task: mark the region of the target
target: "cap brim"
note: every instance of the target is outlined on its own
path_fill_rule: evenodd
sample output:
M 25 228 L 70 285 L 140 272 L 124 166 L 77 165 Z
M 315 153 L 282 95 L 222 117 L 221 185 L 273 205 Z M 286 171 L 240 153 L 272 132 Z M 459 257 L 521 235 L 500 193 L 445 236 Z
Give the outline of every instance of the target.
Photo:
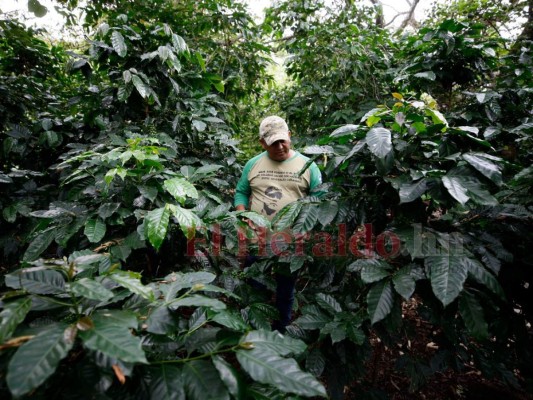
M 273 145 L 271 144 L 275 142 L 281 140 L 289 141 L 290 139 L 288 132 L 286 133 L 278 133 L 270 136 L 266 138 L 264 138 L 265 141 L 268 146 Z

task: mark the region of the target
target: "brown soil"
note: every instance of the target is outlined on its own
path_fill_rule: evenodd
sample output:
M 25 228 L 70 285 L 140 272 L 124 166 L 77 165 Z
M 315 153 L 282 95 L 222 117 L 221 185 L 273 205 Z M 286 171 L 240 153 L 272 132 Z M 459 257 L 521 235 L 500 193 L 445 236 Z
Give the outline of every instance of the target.
M 376 337 L 371 338 L 371 343 L 373 347 L 373 355 L 368 363 L 368 374 L 364 380 L 367 386 L 380 389 L 387 394 L 389 399 L 394 400 L 490 400 L 494 399 L 517 400 L 533 400 L 533 395 L 505 385 L 501 382 L 484 378 L 479 370 L 467 365 L 461 373 L 450 369 L 442 372 L 430 375 L 422 385 L 415 391 L 410 387 L 411 383 L 407 376 L 397 369 L 396 361 L 405 351 L 421 360 L 429 360 L 439 348 L 433 339 L 439 334 L 435 327 L 420 318 L 417 312 L 418 303 L 415 298 L 410 302 L 403 305 L 403 317 L 406 323 L 414 324 L 417 333 L 416 339 L 400 345 L 396 348 L 388 348 Z M 360 392 L 360 386 L 358 391 L 355 387 L 347 388 L 345 398 L 350 400 L 359 398 L 353 393 Z M 354 385 L 362 385 L 358 382 Z

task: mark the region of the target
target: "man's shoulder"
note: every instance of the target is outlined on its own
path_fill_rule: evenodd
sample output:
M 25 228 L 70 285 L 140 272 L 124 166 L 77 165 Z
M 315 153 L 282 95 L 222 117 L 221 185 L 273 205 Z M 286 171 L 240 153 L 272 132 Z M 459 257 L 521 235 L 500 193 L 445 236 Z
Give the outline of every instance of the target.
M 253 165 L 267 154 L 266 152 L 263 152 L 253 157 L 246 162 L 245 167 L 246 168 L 251 168 Z

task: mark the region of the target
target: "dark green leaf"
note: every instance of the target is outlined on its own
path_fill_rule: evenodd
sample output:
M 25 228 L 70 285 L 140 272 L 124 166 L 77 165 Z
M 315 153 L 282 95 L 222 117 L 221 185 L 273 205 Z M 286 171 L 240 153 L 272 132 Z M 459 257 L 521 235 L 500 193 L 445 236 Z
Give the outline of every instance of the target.
M 186 306 L 187 307 L 191 306 L 202 307 L 207 307 L 215 311 L 220 310 L 226 309 L 226 304 L 218 300 L 199 295 L 193 295 L 186 297 L 173 301 L 169 303 L 169 309 L 176 310 L 177 308 Z
M 318 215 L 319 215 L 317 206 L 313 204 L 307 204 L 303 206 L 293 226 L 293 232 L 303 234 L 308 232 L 313 229 L 316 224 L 318 220 Z
M 132 81 L 139 94 L 140 94 L 142 98 L 146 98 L 150 96 L 151 91 L 150 87 L 145 84 L 141 78 L 137 75 L 132 75 Z
M 319 377 L 321 376 L 324 370 L 326 363 L 326 358 L 322 353 L 319 348 L 314 348 L 309 354 L 306 359 L 306 370 L 312 373 L 314 376 Z
M 140 339 L 131 333 L 128 325 L 121 323 L 117 323 L 116 313 L 104 311 L 99 311 L 93 318 L 94 328 L 86 331 L 82 331 L 78 334 L 82 337 L 84 346 L 92 350 L 99 351 L 109 356 L 125 362 L 140 363 L 147 363 L 146 357 L 142 348 Z M 130 318 L 135 318 L 132 313 Z M 122 313 L 126 316 L 128 314 Z
M 141 283 L 139 274 L 127 271 L 116 270 L 112 274 L 108 275 L 108 279 L 109 278 L 117 283 L 123 287 L 127 288 L 132 292 L 139 295 L 147 300 L 151 301 L 154 300 L 154 293 L 152 288 L 144 285 Z
M 313 396 L 327 397 L 325 387 L 310 374 L 302 371 L 294 359 L 288 358 L 284 358 L 268 348 L 258 347 L 250 350 L 237 350 L 236 352 L 238 361 L 244 370 L 255 380 L 259 382 L 273 385 L 284 392 L 289 393 L 294 393 L 299 395 L 312 397 Z
M 483 265 L 476 260 L 468 259 L 467 264 L 468 272 L 475 280 L 484 285 L 490 290 L 502 299 L 505 300 L 505 294 L 503 289 L 495 276 L 489 271 L 485 269 Z
M 291 337 L 282 335 L 276 331 L 255 330 L 248 333 L 241 338 L 240 343 L 249 343 L 253 344 L 254 348 L 259 348 L 259 347 L 268 349 L 282 356 L 287 356 L 291 354 L 297 355 L 302 353 L 307 347 L 305 343 L 300 340 L 291 338 Z
M 323 202 L 319 205 L 318 214 L 318 220 L 321 224 L 324 227 L 330 224 L 334 220 L 337 215 L 338 211 L 338 203 L 335 201 L 327 201 Z
M 416 283 L 414 279 L 411 274 L 411 267 L 405 267 L 401 269 L 401 270 L 394 274 L 392 281 L 396 292 L 400 294 L 405 300 L 409 300 L 413 294 L 415 289 Z
M 210 319 L 230 329 L 237 331 L 243 332 L 249 330 L 249 325 L 247 324 L 239 313 L 228 310 L 225 310 L 217 312 L 212 318 Z
M 228 363 L 222 358 L 219 356 L 214 356 L 212 361 L 214 365 L 218 372 L 221 379 L 227 388 L 230 394 L 237 399 L 243 398 L 243 385 L 240 377 L 235 368 Z
M 88 278 L 82 278 L 70 284 L 71 291 L 75 296 L 84 297 L 90 299 L 101 301 L 106 301 L 112 298 L 114 294 L 100 283 L 92 279 Z
M 28 11 L 32 13 L 37 17 L 41 18 L 45 16 L 46 15 L 48 11 L 47 7 L 43 6 L 38 0 L 28 0 Z
M 485 176 L 493 181 L 495 184 L 500 185 L 502 184 L 502 175 L 499 166 L 493 163 L 488 157 L 483 154 L 477 153 L 469 153 L 462 156 L 469 164 L 480 172 Z
M 294 221 L 297 217 L 304 203 L 298 202 L 293 202 L 278 212 L 272 221 L 272 225 L 276 230 L 281 231 L 290 227 Z
M 184 384 L 181 370 L 174 366 L 164 364 L 156 368 L 151 369 L 151 373 L 152 379 L 150 383 L 149 391 L 151 400 L 184 400 L 186 399 L 185 395 Z
M 373 324 L 382 320 L 391 312 L 394 300 L 392 288 L 390 283 L 387 279 L 376 283 L 371 287 L 367 295 L 368 312 L 371 319 L 371 323 Z
M 203 400 L 207 399 L 220 400 L 229 400 L 230 398 L 228 391 L 223 383 L 217 370 L 211 362 L 200 360 L 186 362 L 183 368 L 183 377 L 185 384 L 188 399 L 195 400 Z
M 105 235 L 106 231 L 106 225 L 101 219 L 97 218 L 95 219 L 91 219 L 86 222 L 85 226 L 84 233 L 91 243 L 96 243 L 101 241 Z
M 399 192 L 400 200 L 400 204 L 405 203 L 411 202 L 417 199 L 426 192 L 427 188 L 427 183 L 426 179 L 421 179 L 420 181 L 413 183 L 405 184 L 401 184 Z
M 362 268 L 361 272 L 361 276 L 362 280 L 366 283 L 371 283 L 376 282 L 380 280 L 389 276 L 390 272 L 389 271 L 390 267 L 387 263 L 382 261 L 376 262 L 365 262 Z
M 18 397 L 26 394 L 38 387 L 49 377 L 54 373 L 60 361 L 67 356 L 74 343 L 72 335 L 65 332 L 69 328 L 65 325 L 59 324 L 46 329 L 41 330 L 39 334 L 29 341 L 21 346 L 10 360 L 7 371 L 6 382 L 13 396 Z
M 8 339 L 9 339 L 16 328 L 25 318 L 31 307 L 32 303 L 31 297 L 24 297 L 11 301 L 3 301 L 3 309 L 0 313 L 0 343 L 4 343 Z
M 433 291 L 436 297 L 441 301 L 444 306 L 448 305 L 457 298 L 462 289 L 467 276 L 469 263 L 467 257 L 442 255 L 443 256 L 434 256 L 426 257 L 425 262 L 427 273 L 430 279 Z
M 41 233 L 31 242 L 23 256 L 23 261 L 33 261 L 39 257 L 50 245 L 54 239 L 56 233 L 54 229 L 50 229 Z
M 48 270 L 41 267 L 35 267 L 15 271 L 11 274 L 5 275 L 5 282 L 6 286 L 16 289 L 22 289 L 34 294 L 54 294 L 63 293 L 65 288 L 65 278 L 60 272 L 52 270 Z
M 459 298 L 459 312 L 469 332 L 475 339 L 482 340 L 487 339 L 489 335 L 488 329 L 488 325 L 484 317 L 483 308 L 473 294 L 464 291 Z
M 461 184 L 461 180 L 459 177 L 451 176 L 443 176 L 442 181 L 444 185 L 452 197 L 456 199 L 460 203 L 464 205 L 470 198 L 467 194 L 467 189 Z
M 151 311 L 147 320 L 146 321 L 147 327 L 147 331 L 152 333 L 164 335 L 172 334 L 176 332 L 178 328 L 177 319 L 174 314 L 169 311 L 168 307 L 162 305 L 155 308 Z
M 306 330 L 320 329 L 324 327 L 328 323 L 333 319 L 322 311 L 316 306 L 307 306 L 302 311 L 302 315 L 294 321 L 294 325 L 295 324 Z

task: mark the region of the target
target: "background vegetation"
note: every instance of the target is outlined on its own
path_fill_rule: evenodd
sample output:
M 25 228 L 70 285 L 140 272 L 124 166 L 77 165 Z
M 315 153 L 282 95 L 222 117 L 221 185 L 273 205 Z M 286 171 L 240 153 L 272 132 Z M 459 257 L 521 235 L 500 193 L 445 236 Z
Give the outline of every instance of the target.
M 533 152 L 532 1 L 450 1 L 434 8 L 427 20 L 417 26 L 410 16 L 395 32 L 386 27 L 379 3 L 281 0 L 267 10 L 264 22 L 256 23 L 244 5 L 235 1 L 95 1 L 83 5 L 74 0 L 57 1 L 58 8 L 85 31 L 75 42 L 47 41 L 42 34 L 8 15 L 0 15 L 0 145 L 1 233 L 0 392 L 3 398 L 81 398 L 264 399 L 313 397 L 378 399 L 395 396 L 376 380 L 382 358 L 391 358 L 386 371 L 404 383 L 410 397 L 436 375 L 479 372 L 487 381 L 500 383 L 525 396 L 533 391 L 532 356 L 532 214 Z M 274 112 L 283 114 L 293 131 L 295 146 L 318 163 L 325 178 L 321 197 L 312 195 L 286 207 L 271 223 L 255 213 L 232 211 L 232 193 L 244 161 L 254 154 L 259 119 Z M 272 265 L 280 263 L 299 275 L 294 320 L 285 336 L 269 330 L 276 313 L 268 295 L 248 286 L 250 276 L 273 288 Z M 311 239 L 288 243 L 285 253 L 241 271 L 239 248 L 251 236 L 246 219 L 265 229 L 291 232 Z M 281 87 L 268 72 L 271 57 L 285 54 L 287 80 Z M 423 326 L 430 326 L 431 352 L 416 349 Z M 46 12 L 38 1 L 28 1 L 29 10 L 40 16 Z M 79 22 L 71 11 L 83 8 L 85 18 Z M 505 30 L 514 23 L 517 30 L 510 36 Z M 453 399 L 464 396 L 457 387 Z

